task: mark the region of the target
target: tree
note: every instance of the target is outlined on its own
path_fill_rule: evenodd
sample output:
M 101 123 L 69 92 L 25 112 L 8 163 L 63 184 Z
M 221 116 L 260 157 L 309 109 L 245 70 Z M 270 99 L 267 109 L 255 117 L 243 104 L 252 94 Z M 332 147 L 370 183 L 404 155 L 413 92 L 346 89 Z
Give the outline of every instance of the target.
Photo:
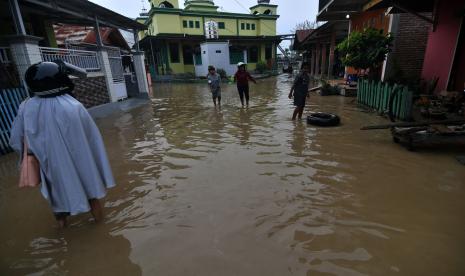
M 370 75 L 373 79 L 376 70 L 386 58 L 386 56 L 391 50 L 393 39 L 392 34 L 385 35 L 380 32 L 382 31 L 372 28 L 367 28 L 361 32 L 355 31 L 351 33 L 349 37 L 348 37 L 336 47 L 340 54 L 342 63 L 346 66 L 353 67 L 358 70 L 363 69 L 369 69 Z
M 297 25 L 290 31 L 294 33 L 298 30 L 302 30 L 315 29 L 319 27 L 319 26 L 318 22 L 314 21 L 306 20 L 302 22 L 297 24 Z

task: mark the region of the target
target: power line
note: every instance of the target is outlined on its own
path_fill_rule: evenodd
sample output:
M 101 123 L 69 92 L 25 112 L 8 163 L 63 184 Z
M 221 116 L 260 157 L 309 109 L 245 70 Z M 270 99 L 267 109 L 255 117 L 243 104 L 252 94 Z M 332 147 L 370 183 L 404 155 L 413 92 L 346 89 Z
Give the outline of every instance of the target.
M 249 13 L 250 13 L 250 10 L 243 6 L 238 0 L 234 0 L 237 4 L 243 8 Z

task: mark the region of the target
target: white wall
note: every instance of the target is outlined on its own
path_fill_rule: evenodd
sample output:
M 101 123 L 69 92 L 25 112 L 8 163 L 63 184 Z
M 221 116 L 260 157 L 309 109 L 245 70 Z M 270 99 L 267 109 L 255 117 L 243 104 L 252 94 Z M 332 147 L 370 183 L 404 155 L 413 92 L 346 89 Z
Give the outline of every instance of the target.
M 196 76 L 201 77 L 205 77 L 208 73 L 208 66 L 213 65 L 217 69 L 224 69 L 228 76 L 234 75 L 237 70 L 237 64 L 230 64 L 229 42 L 207 42 L 202 44 L 201 45 L 202 65 L 196 65 L 195 68 Z

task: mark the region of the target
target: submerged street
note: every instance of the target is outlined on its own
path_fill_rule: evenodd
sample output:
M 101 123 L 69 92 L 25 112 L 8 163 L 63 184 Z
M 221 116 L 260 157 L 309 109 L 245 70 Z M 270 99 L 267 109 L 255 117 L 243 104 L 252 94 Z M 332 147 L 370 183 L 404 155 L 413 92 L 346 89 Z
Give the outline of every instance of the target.
M 207 84 L 155 84 L 154 93 L 151 103 L 127 112 L 96 120 L 104 139 L 117 184 L 108 194 L 105 200 L 106 219 L 102 224 L 94 225 L 89 214 L 71 217 L 69 229 L 58 230 L 51 211 L 37 190 L 19 190 L 16 154 L 0 157 L 0 275 L 314 275 L 465 275 L 465 257 L 465 167 L 455 160 L 455 156 L 465 152 L 454 149 L 408 151 L 393 143 L 389 131 L 359 131 L 361 126 L 387 122 L 376 114 L 363 112 L 356 105 L 353 98 L 311 96 L 307 110 L 337 113 L 341 118 L 342 126 L 334 128 L 319 128 L 307 125 L 305 121 L 290 122 L 293 109 L 292 102 L 287 98 L 292 82 L 285 74 L 251 86 L 251 107 L 241 109 L 235 86 L 223 84 L 222 109 L 214 108 Z

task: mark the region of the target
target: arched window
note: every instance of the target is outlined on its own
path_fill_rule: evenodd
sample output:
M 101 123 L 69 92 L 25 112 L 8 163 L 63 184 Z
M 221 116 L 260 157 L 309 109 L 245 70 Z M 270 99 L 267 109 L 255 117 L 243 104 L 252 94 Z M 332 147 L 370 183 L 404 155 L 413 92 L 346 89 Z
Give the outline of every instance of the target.
M 269 9 L 268 9 L 263 13 L 266 15 L 271 15 L 274 13 Z
M 159 8 L 174 8 L 174 6 L 170 3 L 167 1 L 163 1 L 165 2 L 161 2 L 159 6 Z
M 256 11 L 252 14 L 257 15 L 260 13 L 257 11 Z

